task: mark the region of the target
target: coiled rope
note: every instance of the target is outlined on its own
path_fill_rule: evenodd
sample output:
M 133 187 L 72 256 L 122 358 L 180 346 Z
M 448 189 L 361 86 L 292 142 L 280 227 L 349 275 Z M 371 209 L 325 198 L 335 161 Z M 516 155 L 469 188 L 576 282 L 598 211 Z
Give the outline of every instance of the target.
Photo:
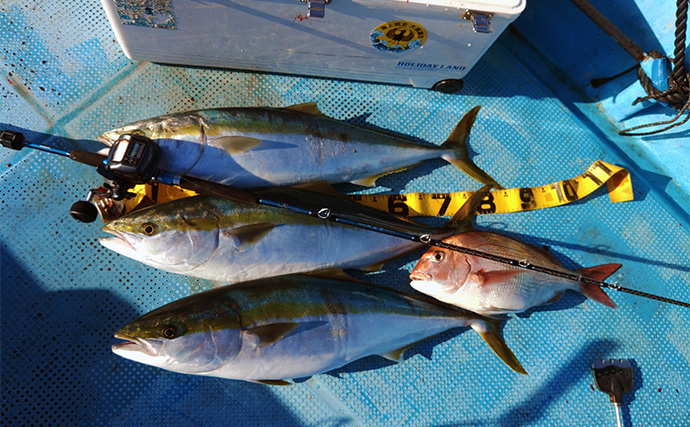
M 638 78 L 647 95 L 634 101 L 633 105 L 643 101 L 651 99 L 668 104 L 679 112 L 670 120 L 641 125 L 622 130 L 618 134 L 630 136 L 642 136 L 660 133 L 686 123 L 690 118 L 690 76 L 685 67 L 685 59 L 688 7 L 688 0 L 677 0 L 676 7 L 675 36 L 673 69 L 669 77 L 669 89 L 662 91 L 657 90 L 641 66 L 637 68 Z M 663 125 L 668 125 L 664 128 L 646 132 L 632 132 L 639 129 L 654 127 Z M 649 54 L 654 58 L 664 57 L 660 52 L 653 51 Z M 687 114 L 684 119 L 678 121 L 683 114 Z
M 676 6 L 675 35 L 673 69 L 669 77 L 669 89 L 662 91 L 658 90 L 639 64 L 647 56 L 658 59 L 665 57 L 661 52 L 653 51 L 647 55 L 630 39 L 586 0 L 570 0 L 595 23 L 612 38 L 638 62 L 637 69 L 637 77 L 648 96 L 636 99 L 633 104 L 653 99 L 671 106 L 679 112 L 675 117 L 669 120 L 641 125 L 619 131 L 619 134 L 629 136 L 642 136 L 660 133 L 683 124 L 690 120 L 690 77 L 685 66 L 685 59 L 688 7 L 688 0 L 677 0 Z M 632 132 L 639 129 L 654 127 L 663 125 L 667 127 L 646 132 Z M 596 83 L 600 84 L 611 79 L 601 79 Z M 682 120 L 678 121 L 683 114 L 687 114 Z M 629 69 L 614 77 L 625 74 Z

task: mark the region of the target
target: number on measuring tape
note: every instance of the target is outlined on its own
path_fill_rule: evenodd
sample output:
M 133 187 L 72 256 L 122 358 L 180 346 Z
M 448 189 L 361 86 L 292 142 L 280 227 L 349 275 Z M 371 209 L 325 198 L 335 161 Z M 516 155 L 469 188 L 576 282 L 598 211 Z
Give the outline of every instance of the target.
M 481 204 L 477 210 L 478 213 L 483 214 L 490 214 L 495 213 L 497 208 L 495 203 L 494 194 L 489 192 L 482 200 Z
M 442 193 L 440 194 L 433 194 L 432 193 L 431 198 L 436 200 L 441 199 L 443 200 L 442 204 L 436 216 L 445 216 L 447 212 L 448 207 L 450 206 L 451 200 L 452 199 L 450 194 L 446 194 Z
M 405 204 L 406 198 L 404 195 L 393 195 L 388 197 L 388 211 L 393 214 L 406 217 L 409 216 L 409 207 Z
M 532 188 L 519 188 L 519 195 L 521 202 L 521 210 L 527 210 L 532 209 L 536 207 L 536 202 L 534 196 L 534 192 Z

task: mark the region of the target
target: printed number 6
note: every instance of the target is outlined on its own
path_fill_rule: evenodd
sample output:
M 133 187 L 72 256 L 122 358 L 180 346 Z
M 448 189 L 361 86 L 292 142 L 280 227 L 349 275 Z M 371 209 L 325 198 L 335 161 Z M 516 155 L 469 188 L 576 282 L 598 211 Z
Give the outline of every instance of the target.
M 390 213 L 401 216 L 407 217 L 409 214 L 409 208 L 404 202 L 404 200 L 398 197 L 388 197 L 388 209 Z

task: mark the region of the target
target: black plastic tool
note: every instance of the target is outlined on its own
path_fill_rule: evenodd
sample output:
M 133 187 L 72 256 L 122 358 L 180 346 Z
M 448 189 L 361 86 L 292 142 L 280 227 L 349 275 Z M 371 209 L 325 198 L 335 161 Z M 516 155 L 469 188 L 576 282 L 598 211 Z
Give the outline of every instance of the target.
M 600 360 L 595 360 L 592 365 L 592 369 L 596 385 L 599 390 L 608 394 L 616 410 L 617 422 L 618 427 L 622 427 L 621 406 L 624 394 L 632 390 L 634 381 L 632 365 L 629 360 L 621 359 L 617 360 L 609 359 L 604 359 Z

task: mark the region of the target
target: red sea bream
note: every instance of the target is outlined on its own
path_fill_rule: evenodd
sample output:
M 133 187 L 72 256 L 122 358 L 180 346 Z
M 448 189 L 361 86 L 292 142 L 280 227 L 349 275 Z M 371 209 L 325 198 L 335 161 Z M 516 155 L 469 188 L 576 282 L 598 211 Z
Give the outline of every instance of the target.
M 568 289 L 580 292 L 592 299 L 610 307 L 615 307 L 614 303 L 599 286 L 574 281 L 524 269 L 462 253 L 439 248 L 432 248 L 423 255 L 410 275 L 411 286 L 418 291 L 450 304 L 485 315 L 496 315 L 522 312 L 530 308 L 555 301 Z M 444 242 L 517 260 L 526 260 L 531 264 L 568 272 L 552 255 L 536 247 L 496 233 L 472 231 L 445 238 Z M 606 264 L 577 270 L 577 274 L 597 280 L 604 280 L 619 268 L 621 264 Z

